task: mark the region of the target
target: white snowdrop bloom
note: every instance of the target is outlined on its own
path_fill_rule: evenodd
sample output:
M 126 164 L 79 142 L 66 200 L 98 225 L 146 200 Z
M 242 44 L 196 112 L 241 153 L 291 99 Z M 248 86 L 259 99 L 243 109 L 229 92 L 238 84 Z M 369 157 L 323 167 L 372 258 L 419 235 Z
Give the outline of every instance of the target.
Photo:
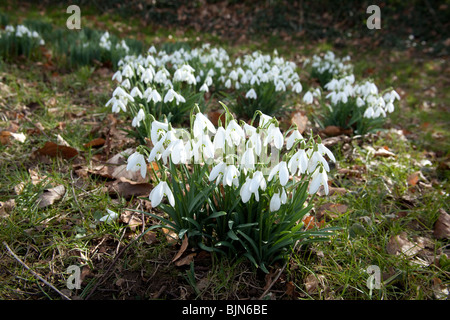
M 138 127 L 140 126 L 140 122 L 145 119 L 145 114 L 143 109 L 140 109 L 136 116 L 133 118 L 132 122 L 132 126 L 134 127 Z
M 147 167 L 144 156 L 138 152 L 136 152 L 129 156 L 127 160 L 127 164 L 126 169 L 128 171 L 132 171 L 134 172 L 140 170 L 140 171 L 142 178 L 146 178 Z
M 229 75 L 229 78 L 233 80 L 233 81 L 237 81 L 238 79 L 238 73 L 234 70 L 232 70 Z
M 162 181 L 150 192 L 149 198 L 151 202 L 152 207 L 157 207 L 161 202 L 164 196 L 167 196 L 169 202 L 172 207 L 175 207 L 175 202 L 173 194 L 170 188 L 167 183 L 168 182 Z
M 132 78 L 134 76 L 134 72 L 132 68 L 128 63 L 123 69 L 122 72 L 122 76 L 126 78 Z
M 113 76 L 112 78 L 113 82 L 115 80 L 120 83 L 122 82 L 122 73 L 119 69 Z
M 252 88 L 246 93 L 245 97 L 248 99 L 257 99 L 257 95 L 254 89 Z
M 141 75 L 141 81 L 147 84 L 152 82 L 153 80 L 154 75 L 153 72 L 154 72 L 151 68 L 147 68 Z
M 280 80 L 276 82 L 276 86 L 275 91 L 279 92 L 280 91 L 286 91 L 286 86 L 284 82 L 285 81 Z
M 365 111 L 363 116 L 366 118 L 373 118 L 374 114 L 375 113 L 373 108 L 371 107 L 373 106 L 369 106 Z
M 156 49 L 153 45 L 149 48 L 148 52 L 153 54 L 157 53 L 157 50 Z
M 280 196 L 280 192 L 274 193 L 274 194 L 271 199 L 269 207 L 271 212 L 274 212 L 279 210 L 282 204 L 285 204 L 287 201 L 287 196 L 285 191 L 283 187 L 283 189 Z
M 289 137 L 286 142 L 286 149 L 289 150 L 290 150 L 296 141 L 300 140 L 304 140 L 304 139 L 300 132 L 299 133 L 298 129 L 297 129 L 293 131 Z
M 281 134 L 280 128 L 276 126 L 272 123 L 269 127 L 267 133 L 267 135 L 264 140 L 264 145 L 266 145 L 271 142 L 273 142 L 275 147 L 280 150 L 282 147 L 284 142 L 284 138 L 282 132 Z
M 333 154 L 323 143 L 320 143 L 316 146 L 318 146 L 318 151 L 323 155 L 327 155 L 331 161 L 336 162 L 336 160 Z
M 202 134 L 193 145 L 193 151 L 194 161 L 197 163 L 201 163 L 204 159 L 206 162 L 209 158 L 210 159 L 214 158 L 214 147 L 212 142 L 207 134 Z
M 152 149 L 148 158 L 148 162 L 153 162 L 153 161 L 161 159 L 163 153 L 165 149 L 164 148 L 165 136 L 163 136 L 154 146 Z
M 269 174 L 268 181 L 271 181 L 276 174 L 278 174 L 281 186 L 285 186 L 287 183 L 289 179 L 289 173 L 286 162 L 282 161 L 273 167 Z
M 392 113 L 394 110 L 394 106 L 392 102 L 393 101 L 389 101 L 386 105 L 386 111 L 390 113 Z
M 229 165 L 227 166 L 226 166 L 223 178 L 223 185 L 239 187 L 239 181 L 240 171 L 234 166 L 236 165 Z
M 261 113 L 260 115 L 259 122 L 259 127 L 262 128 L 264 127 L 271 122 L 273 118 L 265 114 Z
M 292 88 L 292 91 L 296 93 L 300 93 L 302 90 L 302 86 L 300 82 L 296 82 Z
M 230 79 L 229 79 L 225 82 L 224 86 L 225 84 L 225 87 L 229 89 L 230 87 L 231 89 L 232 84 Z
M 169 128 L 168 125 L 168 123 L 162 122 L 156 120 L 151 123 L 151 140 L 154 146 L 155 144 L 161 140 L 166 134 Z
M 356 102 L 357 106 L 360 107 L 364 106 L 365 104 L 364 100 L 360 97 L 358 95 Z
M 171 88 L 167 91 L 167 92 L 164 98 L 164 103 L 171 102 L 174 100 L 176 92 Z
M 200 92 L 209 92 L 209 89 L 207 84 L 205 82 L 199 89 Z
M 152 102 L 157 103 L 163 100 L 161 96 L 156 89 L 152 89 L 150 92 L 150 93 L 147 98 L 147 102 L 154 101 Z
M 326 171 L 322 168 L 318 168 L 312 175 L 312 179 L 309 186 L 309 190 L 308 191 L 311 195 L 316 193 L 321 185 L 323 185 L 325 194 L 328 195 L 329 191 L 328 183 L 328 179 Z
M 241 169 L 248 170 L 254 170 L 255 168 L 255 152 L 254 148 L 251 147 L 246 149 L 241 158 L 241 166 L 240 164 Z
M 303 102 L 307 104 L 312 104 L 313 100 L 313 96 L 311 92 L 308 91 L 304 96 L 303 98 Z
M 221 162 L 220 163 L 213 167 L 213 168 L 210 173 L 209 178 L 209 180 L 210 182 L 216 180 L 216 185 L 218 185 L 224 176 L 225 170 L 227 166 L 225 163 Z
M 307 170 L 309 174 L 313 173 L 320 164 L 321 164 L 326 171 L 329 172 L 330 170 L 328 163 L 319 151 L 312 151 L 312 153 L 308 161 Z M 307 153 L 308 154 L 311 149 L 309 149 Z
M 239 146 L 241 142 L 241 141 L 245 140 L 245 134 L 243 130 L 237 123 L 234 119 L 229 122 L 225 131 L 225 138 L 229 146 L 234 146 L 232 145 Z
M 203 114 L 199 112 L 198 112 L 195 117 L 194 123 L 193 126 L 193 131 L 194 137 L 199 137 L 204 134 L 205 129 L 213 134 L 217 133 L 216 132 L 216 128 L 215 127 L 209 119 Z
M 213 143 L 215 153 L 218 149 L 225 150 L 226 132 L 224 128 L 220 126 L 215 133 Z
M 292 175 L 295 175 L 298 170 L 299 174 L 304 174 L 306 171 L 308 163 L 308 159 L 306 153 L 304 149 L 300 149 L 294 154 L 288 162 L 288 168 Z
M 131 84 L 128 78 L 126 79 L 123 81 L 122 80 L 121 86 L 124 87 L 124 88 L 129 90 L 131 88 Z
M 141 91 L 140 91 L 138 87 L 134 87 L 131 91 L 130 94 L 132 97 L 136 97 L 137 96 L 142 99 L 143 95 Z
M 111 223 L 119 218 L 119 214 L 109 209 L 106 209 L 107 213 L 107 215 L 103 216 L 99 219 L 99 221 L 109 223 Z

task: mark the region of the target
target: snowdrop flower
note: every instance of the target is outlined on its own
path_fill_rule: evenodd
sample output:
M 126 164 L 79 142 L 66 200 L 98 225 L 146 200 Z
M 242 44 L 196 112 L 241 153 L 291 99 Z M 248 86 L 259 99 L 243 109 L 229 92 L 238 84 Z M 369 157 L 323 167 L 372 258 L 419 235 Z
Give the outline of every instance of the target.
M 204 134 L 201 134 L 201 135 L 198 139 L 194 144 L 193 149 L 194 160 L 196 163 L 200 163 L 202 159 L 201 155 L 205 161 L 214 157 L 214 147 L 208 135 Z
M 328 172 L 330 171 L 328 163 L 319 151 L 313 151 L 308 161 L 307 170 L 309 174 L 313 173 L 320 164 L 322 165 L 324 169 Z M 309 149 L 307 153 L 308 153 L 313 150 Z
M 169 202 L 172 207 L 175 207 L 175 200 L 173 194 L 168 185 L 166 181 L 161 181 L 150 193 L 149 198 L 151 202 L 152 207 L 157 207 L 161 202 L 164 196 L 167 196 Z
M 300 82 L 296 82 L 292 88 L 292 91 L 296 93 L 300 93 L 302 90 L 302 86 Z
M 298 129 L 294 130 L 287 140 L 286 145 L 286 149 L 289 150 L 290 150 L 295 143 L 296 141 L 300 140 L 304 140 L 304 139 L 300 132 L 299 132 Z
M 254 148 L 250 147 L 249 149 L 248 147 L 242 156 L 241 161 L 241 168 L 243 168 L 245 170 L 254 170 L 255 166 L 255 153 Z
M 239 185 L 239 181 L 240 171 L 233 165 L 229 165 L 227 166 L 226 166 L 223 178 L 223 184 L 226 185 L 230 186 L 234 185 L 236 187 L 240 186 Z
M 216 129 L 210 120 L 203 114 L 199 112 L 198 112 L 195 117 L 195 118 L 193 126 L 193 131 L 194 137 L 198 137 L 202 135 L 204 133 L 205 129 L 213 134 L 217 133 L 216 132 Z
M 141 77 L 141 81 L 147 84 L 152 82 L 154 76 L 154 72 L 151 68 L 147 68 L 142 74 Z
M 358 107 L 360 107 L 364 106 L 365 103 L 363 99 L 360 98 L 362 97 L 357 97 L 356 103 Z
M 132 171 L 134 172 L 140 170 L 140 171 L 142 178 L 146 178 L 147 167 L 144 156 L 138 152 L 136 152 L 129 156 L 127 160 L 127 164 L 126 169 L 128 171 Z
M 328 184 L 328 178 L 325 170 L 321 167 L 320 167 L 313 173 L 311 182 L 310 183 L 308 192 L 312 195 L 312 194 L 316 193 L 321 185 L 323 185 L 325 194 L 328 195 L 329 191 Z
M 289 173 L 286 162 L 284 161 L 282 161 L 273 167 L 269 174 L 268 181 L 271 181 L 276 174 L 278 174 L 280 182 L 281 185 L 284 186 L 286 185 L 289 179 Z
M 151 123 L 151 140 L 154 145 L 163 137 L 165 136 L 167 131 L 168 131 L 168 123 L 164 123 L 156 120 Z
M 130 65 L 127 64 L 123 69 L 122 72 L 122 76 L 128 78 L 132 78 L 134 76 L 134 72 Z
M 321 141 L 317 146 L 318 146 L 318 151 L 323 155 L 327 155 L 331 161 L 336 162 L 336 160 L 332 152 L 324 145 L 323 145 Z
M 164 147 L 165 136 L 157 142 L 152 149 L 148 158 L 148 162 L 153 162 L 153 161 L 161 159 L 162 155 L 162 154 L 164 151 L 165 150 Z
M 208 87 L 206 83 L 204 83 L 199 89 L 200 92 L 209 92 L 209 91 Z
M 292 175 L 295 175 L 298 170 L 299 174 L 304 174 L 306 171 L 308 163 L 308 159 L 306 153 L 304 149 L 300 149 L 294 154 L 288 162 L 288 168 Z
M 119 70 L 113 75 L 112 79 L 113 81 L 115 80 L 120 83 L 122 82 L 122 74 L 120 70 Z
M 312 104 L 313 100 L 313 96 L 311 92 L 308 91 L 304 96 L 303 98 L 303 102 L 307 104 Z
M 136 97 L 137 96 L 142 99 L 143 94 L 142 93 L 139 89 L 138 87 L 134 87 L 131 91 L 130 94 L 132 97 Z
M 262 128 L 271 122 L 273 118 L 269 116 L 262 113 L 260 113 L 259 123 L 259 127 Z
M 147 100 L 147 102 L 153 101 L 155 104 L 163 100 L 161 96 L 156 89 L 152 89 L 148 95 Z
M 148 52 L 151 53 L 155 54 L 157 52 L 155 47 L 153 45 L 149 48 Z
M 215 153 L 218 149 L 220 149 L 225 150 L 226 132 L 225 129 L 223 127 L 219 127 L 217 130 L 215 135 L 214 136 L 213 144 Z
M 209 177 L 209 181 L 211 182 L 215 180 L 216 180 L 216 185 L 218 185 L 223 177 L 225 172 L 226 166 L 227 165 L 223 162 L 221 162 L 215 166 L 214 167 L 211 171 Z
M 106 222 L 106 223 L 110 223 L 118 219 L 119 216 L 118 213 L 115 212 L 109 209 L 106 209 L 106 210 L 108 214 L 100 218 L 99 221 Z
M 393 101 L 389 101 L 386 105 L 386 111 L 389 111 L 387 112 L 392 113 L 394 110 L 394 106 L 392 102 Z
M 277 80 L 275 91 L 279 92 L 280 91 L 286 91 L 286 87 L 284 82 L 280 80 L 278 82 Z
M 134 127 L 138 127 L 140 126 L 140 122 L 144 119 L 145 119 L 145 114 L 143 109 L 140 109 L 137 115 L 133 118 L 132 125 Z
M 227 142 L 229 146 L 236 145 L 234 146 L 239 146 L 242 140 L 245 140 L 245 134 L 243 130 L 237 123 L 234 119 L 229 122 L 225 131 L 225 137 Z
M 370 107 L 366 109 L 363 116 L 366 118 L 371 118 L 374 116 L 374 112 L 375 113 L 373 108 L 371 107 L 373 106 L 368 106 Z
M 229 79 L 225 82 L 224 86 L 225 84 L 225 87 L 229 89 L 229 87 L 230 89 L 232 84 L 230 79 Z
M 284 187 L 280 196 L 280 192 L 274 193 L 274 194 L 271 199 L 270 204 L 270 211 L 273 212 L 280 210 L 281 204 L 285 204 L 287 201 L 287 196 L 285 190 L 284 191 Z
M 284 140 L 283 134 L 281 132 L 279 128 L 272 123 L 269 127 L 267 135 L 264 141 L 264 145 L 266 145 L 271 142 L 273 141 L 275 147 L 280 150 L 282 148 Z
M 246 93 L 245 97 L 248 99 L 257 99 L 257 95 L 254 89 L 253 88 L 251 89 Z M 244 83 L 246 82 L 242 81 L 240 81 Z

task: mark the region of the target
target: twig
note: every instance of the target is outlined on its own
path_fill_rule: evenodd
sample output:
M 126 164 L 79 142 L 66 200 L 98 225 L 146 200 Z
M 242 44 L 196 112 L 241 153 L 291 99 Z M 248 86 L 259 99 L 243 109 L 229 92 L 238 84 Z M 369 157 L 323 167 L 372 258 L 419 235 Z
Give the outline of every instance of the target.
M 264 297 L 269 291 L 275 283 L 279 278 L 286 267 L 287 265 L 287 261 L 280 270 L 276 277 L 273 279 L 269 286 L 260 297 L 259 300 L 262 300 Z
M 4 240 L 3 244 L 12 256 L 24 267 L 29 271 L 36 277 L 43 282 L 48 286 L 54 290 L 61 296 L 65 299 L 67 300 L 71 300 L 69 297 L 60 291 L 55 287 L 43 278 L 38 274 L 31 269 L 14 253 L 10 248 Z
M 139 238 L 134 238 L 133 240 L 118 253 L 111 264 L 105 272 L 101 277 L 100 281 L 98 281 L 89 293 L 85 299 L 86 300 L 88 300 L 92 295 L 100 284 L 101 284 L 109 277 L 107 276 L 109 272 L 118 260 L 120 257 L 125 251 L 127 249 Z

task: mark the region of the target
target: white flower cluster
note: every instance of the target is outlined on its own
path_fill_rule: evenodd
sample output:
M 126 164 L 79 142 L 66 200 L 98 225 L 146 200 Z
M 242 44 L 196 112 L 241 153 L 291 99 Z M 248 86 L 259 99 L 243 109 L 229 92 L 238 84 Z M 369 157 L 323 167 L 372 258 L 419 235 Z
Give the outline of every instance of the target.
M 271 194 L 270 211 L 276 211 L 288 200 L 290 190 L 286 188 L 291 175 L 298 175 L 310 179 L 309 193 L 314 195 L 322 184 L 326 194 L 328 194 L 327 173 L 331 169 L 323 156 L 327 155 L 331 161 L 335 161 L 333 154 L 321 142 L 317 144 L 311 139 L 307 142 L 298 130 L 294 130 L 287 138 L 281 133 L 276 119 L 261 113 L 258 126 L 251 125 L 244 122 L 240 124 L 232 117 L 225 126 L 215 127 L 205 115 L 199 112 L 195 116 L 192 127 L 192 133 L 182 129 L 173 129 L 170 124 L 153 120 L 151 127 L 151 141 L 153 146 L 147 159 L 139 151 L 133 154 L 128 158 L 127 170 L 140 171 L 142 177 L 146 177 L 147 167 L 146 162 L 161 161 L 167 166 L 169 160 L 176 165 L 193 163 L 207 165 L 210 170 L 208 176 L 209 181 L 228 187 L 239 189 L 242 202 L 247 203 L 254 194 L 255 201 L 259 201 L 259 192 L 264 192 L 269 183 L 273 183 L 271 190 L 276 190 Z M 153 207 L 158 206 L 165 194 L 171 205 L 175 206 L 173 194 L 167 182 L 162 180 L 151 192 L 150 197 Z M 280 162 L 274 155 L 279 155 L 286 141 L 286 150 Z
M 352 72 L 353 66 L 347 61 L 350 61 L 350 55 L 343 58 L 339 58 L 331 51 L 327 51 L 322 58 L 320 55 L 315 55 L 312 57 L 312 61 L 309 59 L 305 59 L 304 66 L 310 63 L 313 70 L 319 74 L 323 74 L 327 73 L 333 76 L 339 76 L 346 75 Z
M 109 32 L 105 31 L 107 32 L 103 33 L 101 37 L 100 36 L 99 45 L 100 47 L 109 51 L 111 51 L 112 45 L 112 41 L 111 43 Z M 124 50 L 126 54 L 128 54 L 130 49 L 129 48 L 125 41 L 123 39 L 118 43 L 117 43 L 115 48 L 118 49 L 122 49 Z
M 260 85 L 270 83 L 275 86 L 275 91 L 285 91 L 290 87 L 293 92 L 298 93 L 302 91 L 299 74 L 295 71 L 297 66 L 293 61 L 287 61 L 275 52 L 274 57 L 270 55 L 264 55 L 256 51 L 251 54 L 244 55 L 242 58 L 237 58 L 234 62 L 234 66 L 226 77 L 221 78 L 226 88 L 234 88 L 238 90 L 242 87 L 247 88 L 246 98 L 253 99 L 257 99 L 257 95 L 254 88 Z
M 396 91 L 392 90 L 382 95 L 375 84 L 368 80 L 361 83 L 355 83 L 355 78 L 353 74 L 339 79 L 334 79 L 325 85 L 325 89 L 330 91 L 326 96 L 326 98 L 330 99 L 332 105 L 336 105 L 340 102 L 347 103 L 350 98 L 356 98 L 356 106 L 365 108 L 364 117 L 374 119 L 381 116 L 386 118 L 386 112 L 390 113 L 394 111 L 394 104 L 395 100 L 400 100 L 400 97 Z
M 15 27 L 11 25 L 7 25 L 4 30 L 6 35 L 8 36 L 13 34 L 17 37 L 19 38 L 26 37 L 30 38 L 35 39 L 38 41 L 39 45 L 43 45 L 46 43 L 45 42 L 37 31 L 32 31 L 25 26 L 23 25 L 18 25 Z

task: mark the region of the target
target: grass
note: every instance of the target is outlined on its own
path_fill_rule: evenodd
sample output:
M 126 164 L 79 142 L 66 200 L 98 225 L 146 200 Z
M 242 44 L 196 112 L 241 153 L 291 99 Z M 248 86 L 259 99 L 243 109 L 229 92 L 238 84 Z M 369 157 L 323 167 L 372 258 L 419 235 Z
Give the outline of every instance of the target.
M 280 267 L 276 265 L 268 276 L 241 261 L 220 261 L 215 257 L 195 252 L 194 263 L 177 266 L 172 261 L 180 246 L 169 243 L 162 231 L 150 231 L 151 240 L 131 242 L 143 232 L 142 224 L 133 229 L 127 222 L 102 223 L 98 219 L 106 214 L 106 208 L 120 213 L 140 205 L 145 206 L 147 200 L 133 196 L 129 199 L 107 192 L 111 180 L 96 174 L 83 174 L 77 169 L 93 170 L 97 164 L 133 145 L 125 139 L 97 149 L 84 147 L 85 143 L 111 131 L 111 121 L 104 106 L 111 92 L 111 70 L 87 66 L 60 74 L 36 61 L 19 61 L 1 65 L 1 82 L 9 88 L 12 95 L 0 94 L 1 130 L 18 125 L 19 131 L 28 134 L 24 144 L 12 139 L 9 144 L 0 145 L 0 199 L 2 203 L 0 223 L 0 242 L 5 242 L 32 269 L 60 289 L 64 289 L 68 278 L 67 267 L 74 264 L 81 267 L 83 274 L 82 288 L 68 293 L 81 298 L 116 299 L 229 299 L 260 298 Z M 449 239 L 436 239 L 433 235 L 434 225 L 442 210 L 448 212 L 449 176 L 445 164 L 448 158 L 448 94 L 445 61 L 413 52 L 394 51 L 389 53 L 382 49 L 366 52 L 344 47 L 342 54 L 351 54 L 356 76 L 370 75 L 378 83 L 400 89 L 404 94 L 400 110 L 395 111 L 386 127 L 396 129 L 369 136 L 365 141 L 353 140 L 345 151 L 341 142 L 335 150 L 338 161 L 332 172 L 332 187 L 345 187 L 347 193 L 317 198 L 315 205 L 316 216 L 321 205 L 332 204 L 346 205 L 346 210 L 338 213 L 325 213 L 326 224 L 343 228 L 330 241 L 299 248 L 293 253 L 284 271 L 265 298 L 286 299 L 442 299 L 443 292 L 436 283 L 448 288 L 450 281 L 449 266 L 443 254 Z M 5 299 L 61 299 L 58 294 L 40 282 L 2 249 L 0 256 L 0 298 Z M 34 158 L 33 151 L 49 141 L 55 141 L 58 134 L 81 154 L 84 159 Z M 224 43 L 231 52 L 259 49 L 270 52 L 275 48 L 288 59 L 300 54 L 293 44 L 275 42 L 254 42 L 234 46 Z M 421 251 L 414 255 L 388 253 L 391 239 L 399 234 L 413 244 L 425 241 Z M 35 202 L 51 184 L 65 187 L 64 195 L 51 206 L 39 208 Z M 125 26 L 117 23 L 120 17 L 105 15 L 95 19 L 85 19 L 86 25 L 94 27 L 100 24 L 119 35 Z M 381 272 L 382 289 L 370 290 L 366 284 L 368 276 L 367 267 L 377 265 Z M 332 44 L 325 42 L 320 44 L 305 43 L 300 55 L 306 56 L 314 52 L 332 49 Z M 152 43 L 176 34 L 174 30 L 160 30 L 155 34 L 142 34 L 143 42 Z M 217 41 L 214 36 L 187 32 L 176 38 L 196 43 L 198 38 Z M 389 149 L 396 157 L 375 157 L 369 147 Z M 55 9 L 49 8 L 46 19 L 53 23 L 65 23 Z M 19 14 L 28 18 L 41 18 L 35 10 L 29 9 Z M 408 180 L 414 172 L 422 172 L 419 182 L 413 185 Z M 127 33 L 139 33 L 139 22 L 131 22 Z M 356 168 L 356 176 L 341 174 L 339 170 Z M 139 217 L 147 228 L 156 222 L 148 217 Z M 420 163 L 427 158 L 433 165 L 427 168 Z M 15 204 L 9 209 L 5 204 L 13 199 Z M 14 190 L 22 183 L 21 193 Z M 10 22 L 18 18 L 12 14 Z M 47 177 L 37 182 L 36 177 Z

